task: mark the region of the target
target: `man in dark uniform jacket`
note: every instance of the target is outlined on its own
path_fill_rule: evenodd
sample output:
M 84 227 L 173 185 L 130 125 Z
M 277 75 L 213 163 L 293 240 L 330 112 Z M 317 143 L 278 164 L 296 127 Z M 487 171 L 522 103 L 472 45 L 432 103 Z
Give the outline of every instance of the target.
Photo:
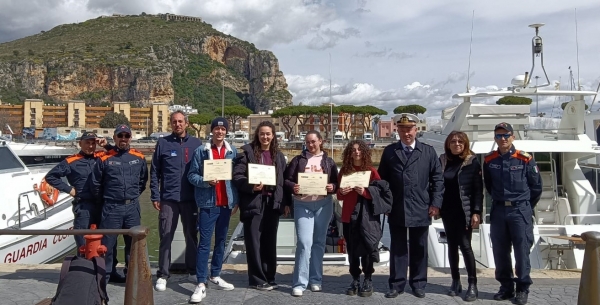
M 131 131 L 127 125 L 122 124 L 117 127 L 114 134 L 115 147 L 106 153 L 96 164 L 92 173 L 92 194 L 96 197 L 102 197 L 104 201 L 100 229 L 128 229 L 141 224 L 139 197 L 145 189 L 148 178 L 148 170 L 144 155 L 140 152 L 130 147 Z M 108 250 L 106 254 L 106 273 L 110 275 L 114 257 L 113 248 L 117 240 L 117 235 L 103 235 L 102 244 L 106 246 Z M 125 262 L 128 266 L 132 237 L 124 235 L 125 245 Z
M 496 267 L 495 276 L 501 285 L 499 292 L 494 296 L 494 300 L 506 300 L 515 296 L 515 304 L 527 304 L 529 287 L 532 283 L 530 276 L 530 250 L 533 244 L 533 209 L 539 200 L 542 192 L 542 182 L 537 165 L 532 156 L 525 152 L 517 150 L 512 144 L 515 138 L 512 126 L 507 123 L 501 123 L 495 126 L 494 135 L 498 150 L 486 155 L 483 168 L 484 182 L 487 191 L 492 197 L 493 202 L 490 215 L 490 229 L 493 254 Z M 516 276 L 514 279 L 510 251 L 511 244 L 514 249 Z
M 378 171 L 382 180 L 388 181 L 393 194 L 393 201 L 392 210 L 389 216 L 389 223 L 391 243 L 390 247 L 391 257 L 390 264 L 389 291 L 384 297 L 394 298 L 403 293 L 407 280 L 407 269 L 410 262 L 410 275 L 409 284 L 415 296 L 421 298 L 425 297 L 425 289 L 427 282 L 427 271 L 428 255 L 427 244 L 428 230 L 432 216 L 438 215 L 442 204 L 442 194 L 444 189 L 443 175 L 437 154 L 433 148 L 416 140 L 416 123 L 419 118 L 411 114 L 401 114 L 394 118 L 401 140 L 397 143 L 389 145 L 384 149 Z M 407 247 L 407 229 L 409 237 L 409 247 Z
M 79 143 L 81 149 L 79 153 L 68 157 L 47 173 L 45 179 L 49 184 L 62 192 L 70 194 L 74 198 L 72 202 L 73 206 L 72 210 L 74 215 L 73 226 L 74 229 L 89 229 L 91 224 L 99 225 L 101 218 L 102 198 L 94 197 L 90 188 L 90 175 L 98 159 L 106 154 L 104 151 L 96 151 L 97 144 L 110 150 L 112 148 L 104 138 L 98 138 L 95 133 L 88 132 L 84 132 L 81 137 Z M 115 267 L 118 262 L 115 258 L 113 264 L 112 275 L 110 276 L 111 282 L 120 283 L 125 283 L 125 277 L 119 274 Z M 78 249 L 85 244 L 84 236 L 75 234 L 74 238 Z M 61 179 L 65 177 L 68 183 Z M 116 247 L 112 250 L 116 253 Z

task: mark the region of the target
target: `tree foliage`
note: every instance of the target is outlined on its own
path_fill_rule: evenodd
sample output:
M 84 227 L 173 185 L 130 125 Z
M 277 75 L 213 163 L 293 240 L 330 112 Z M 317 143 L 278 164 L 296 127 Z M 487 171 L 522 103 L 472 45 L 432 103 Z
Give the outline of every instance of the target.
M 297 125 L 298 121 L 297 116 L 299 112 L 300 107 L 304 106 L 288 106 L 274 111 L 271 116 L 274 118 L 279 118 L 282 124 L 286 130 L 286 138 L 290 139 L 293 129 Z
M 561 104 L 561 109 L 564 110 L 566 106 L 569 102 L 565 102 Z M 588 106 L 589 105 L 585 104 L 585 110 L 588 110 Z
M 425 113 L 427 110 L 426 108 L 420 105 L 414 104 L 410 104 L 412 105 L 397 106 L 393 111 L 394 114 L 408 113 L 417 115 Z
M 529 105 L 533 102 L 531 98 L 515 96 L 505 96 L 496 101 L 496 104 L 501 105 Z
M 247 118 L 250 114 L 254 113 L 250 109 L 244 106 L 240 105 L 234 105 L 232 106 L 225 106 L 224 109 L 224 114 L 226 119 L 232 124 L 232 128 L 231 131 L 235 131 L 236 130 L 236 126 L 238 121 L 244 118 Z M 221 114 L 221 110 L 217 110 L 218 114 L 217 115 Z
M 196 131 L 196 135 L 198 138 L 200 131 L 201 133 L 202 126 L 204 126 L 210 124 L 213 118 L 213 115 L 206 113 L 201 113 L 197 114 L 189 115 L 188 118 L 189 123 L 190 127 L 194 129 Z
M 124 114 L 120 113 L 113 112 L 109 112 L 105 114 L 105 115 L 99 123 L 100 127 L 103 128 L 116 128 L 117 125 L 124 124 L 130 126 L 130 123 L 128 119 Z

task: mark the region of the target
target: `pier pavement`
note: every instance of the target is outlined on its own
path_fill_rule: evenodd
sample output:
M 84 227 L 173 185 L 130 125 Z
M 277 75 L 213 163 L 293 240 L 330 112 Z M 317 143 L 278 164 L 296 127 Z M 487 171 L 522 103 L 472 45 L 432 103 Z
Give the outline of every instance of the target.
M 428 283 L 425 299 L 419 299 L 412 295 L 408 284 L 405 293 L 394 299 L 385 299 L 384 294 L 387 290 L 388 267 L 378 267 L 373 277 L 375 291 L 372 297 L 345 296 L 345 290 L 351 280 L 347 266 L 328 266 L 324 267 L 323 292 L 314 293 L 306 290 L 303 297 L 294 297 L 290 295 L 293 266 L 285 265 L 279 266 L 276 280 L 280 286 L 277 290 L 263 292 L 247 288 L 246 265 L 224 265 L 221 276 L 237 287 L 232 291 L 224 291 L 208 288 L 206 298 L 199 304 L 247 304 L 251 305 L 284 304 L 290 305 L 295 304 L 407 304 L 415 305 L 428 304 L 511 304 L 510 301 L 497 302 L 491 299 L 500 286 L 494 279 L 494 269 L 478 269 L 479 301 L 466 303 L 459 297 L 448 297 L 446 292 L 451 281 L 449 270 L 438 268 L 428 270 Z M 16 265 L 0 264 L 0 305 L 31 305 L 54 295 L 57 285 L 61 264 L 35 265 Z M 581 272 L 572 270 L 532 270 L 531 276 L 534 282 L 530 289 L 529 304 L 557 305 L 562 304 L 577 304 L 579 281 Z M 154 301 L 156 305 L 188 304 L 189 298 L 193 292 L 195 285 L 187 280 L 187 275 L 174 274 L 168 282 L 166 292 L 154 292 Z M 109 284 L 108 291 L 110 298 L 109 304 L 124 304 L 125 284 Z M 462 281 L 464 290 L 467 284 L 464 275 Z

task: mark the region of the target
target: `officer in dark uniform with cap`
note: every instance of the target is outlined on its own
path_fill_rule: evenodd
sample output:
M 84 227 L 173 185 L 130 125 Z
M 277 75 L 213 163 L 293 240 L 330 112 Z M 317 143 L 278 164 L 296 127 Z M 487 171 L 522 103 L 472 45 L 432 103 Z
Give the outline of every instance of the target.
M 90 179 L 91 173 L 98 159 L 106 154 L 104 151 L 96 151 L 97 144 L 107 149 L 112 148 L 104 138 L 98 138 L 96 134 L 91 132 L 84 132 L 80 138 L 79 145 L 81 148 L 80 152 L 68 157 L 47 173 L 45 180 L 52 186 L 62 192 L 70 194 L 74 198 L 72 202 L 74 218 L 73 225 L 73 229 L 89 229 L 91 224 L 99 224 L 101 219 L 102 199 L 93 196 L 90 187 Z M 125 283 L 125 277 L 121 275 L 113 268 L 111 279 L 112 282 Z M 74 237 L 78 249 L 86 243 L 82 235 L 76 235 Z M 61 179 L 65 177 L 68 183 Z M 114 266 L 117 263 L 115 259 Z
M 515 297 L 515 304 L 526 304 L 529 291 L 529 287 L 532 283 L 530 276 L 530 250 L 533 244 L 533 209 L 539 200 L 542 192 L 542 183 L 538 167 L 532 156 L 524 151 L 516 150 L 512 144 L 515 138 L 512 126 L 507 123 L 500 123 L 494 127 L 494 137 L 499 149 L 486 155 L 483 168 L 484 182 L 487 191 L 492 197 L 493 203 L 491 209 L 491 238 L 493 254 L 496 267 L 495 276 L 501 285 L 499 292 L 493 296 L 495 300 L 506 300 Z M 514 250 L 516 278 L 513 278 L 513 272 L 510 251 L 511 244 Z
M 400 138 L 399 142 L 389 145 L 383 151 L 378 172 L 382 180 L 389 182 L 393 195 L 393 203 L 391 212 L 388 219 L 390 235 L 390 274 L 388 282 L 390 290 L 385 294 L 385 298 L 394 298 L 403 293 L 407 282 L 412 289 L 414 295 L 424 299 L 427 282 L 427 251 L 428 243 L 427 239 L 432 217 L 438 215 L 442 204 L 444 185 L 443 174 L 437 153 L 433 147 L 416 140 L 418 117 L 412 114 L 398 114 L 394 119 Z M 407 269 L 411 270 L 407 278 Z
M 100 225 L 100 229 L 128 229 L 141 224 L 139 197 L 145 189 L 148 178 L 148 170 L 144 155 L 140 152 L 130 147 L 131 131 L 127 125 L 122 124 L 116 127 L 113 138 L 116 146 L 110 150 L 97 162 L 92 175 L 92 192 L 94 196 L 103 198 L 104 202 Z M 117 241 L 117 235 L 104 235 L 102 242 L 108 249 L 106 256 L 106 273 L 110 274 L 112 270 L 113 256 L 113 247 Z M 125 246 L 125 257 L 126 265 L 128 264 L 131 245 L 131 237 L 124 234 Z

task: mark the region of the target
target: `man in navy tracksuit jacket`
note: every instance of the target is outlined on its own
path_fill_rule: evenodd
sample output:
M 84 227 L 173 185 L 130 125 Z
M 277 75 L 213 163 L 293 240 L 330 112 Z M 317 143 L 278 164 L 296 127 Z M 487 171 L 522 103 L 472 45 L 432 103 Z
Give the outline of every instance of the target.
M 131 129 L 126 125 L 118 125 L 114 133 L 115 147 L 109 151 L 96 162 L 91 178 L 91 186 L 92 194 L 96 197 L 102 197 L 104 201 L 100 225 L 100 229 L 128 229 L 141 224 L 141 212 L 139 202 L 139 197 L 145 189 L 148 178 L 147 164 L 144 155 L 140 152 L 130 147 L 131 137 Z M 111 274 L 114 256 L 113 248 L 117 241 L 117 235 L 104 235 L 101 243 L 107 247 L 107 252 L 105 257 L 106 267 L 106 274 Z M 132 237 L 124 235 L 125 247 L 125 262 L 128 266 Z
M 187 116 L 182 111 L 175 111 L 170 116 L 172 134 L 158 140 L 152 160 L 150 172 L 150 178 L 151 200 L 154 206 L 159 212 L 159 235 L 160 239 L 159 254 L 159 262 L 155 290 L 163 292 L 166 288 L 166 282 L 170 275 L 169 271 L 171 262 L 171 246 L 180 215 L 181 217 L 186 246 L 185 255 L 185 265 L 191 280 L 196 281 L 196 261 L 198 242 L 198 232 L 196 223 L 198 215 L 198 210 L 194 200 L 194 189 L 187 178 L 193 153 L 202 144 L 200 140 L 186 133 L 189 124 Z

